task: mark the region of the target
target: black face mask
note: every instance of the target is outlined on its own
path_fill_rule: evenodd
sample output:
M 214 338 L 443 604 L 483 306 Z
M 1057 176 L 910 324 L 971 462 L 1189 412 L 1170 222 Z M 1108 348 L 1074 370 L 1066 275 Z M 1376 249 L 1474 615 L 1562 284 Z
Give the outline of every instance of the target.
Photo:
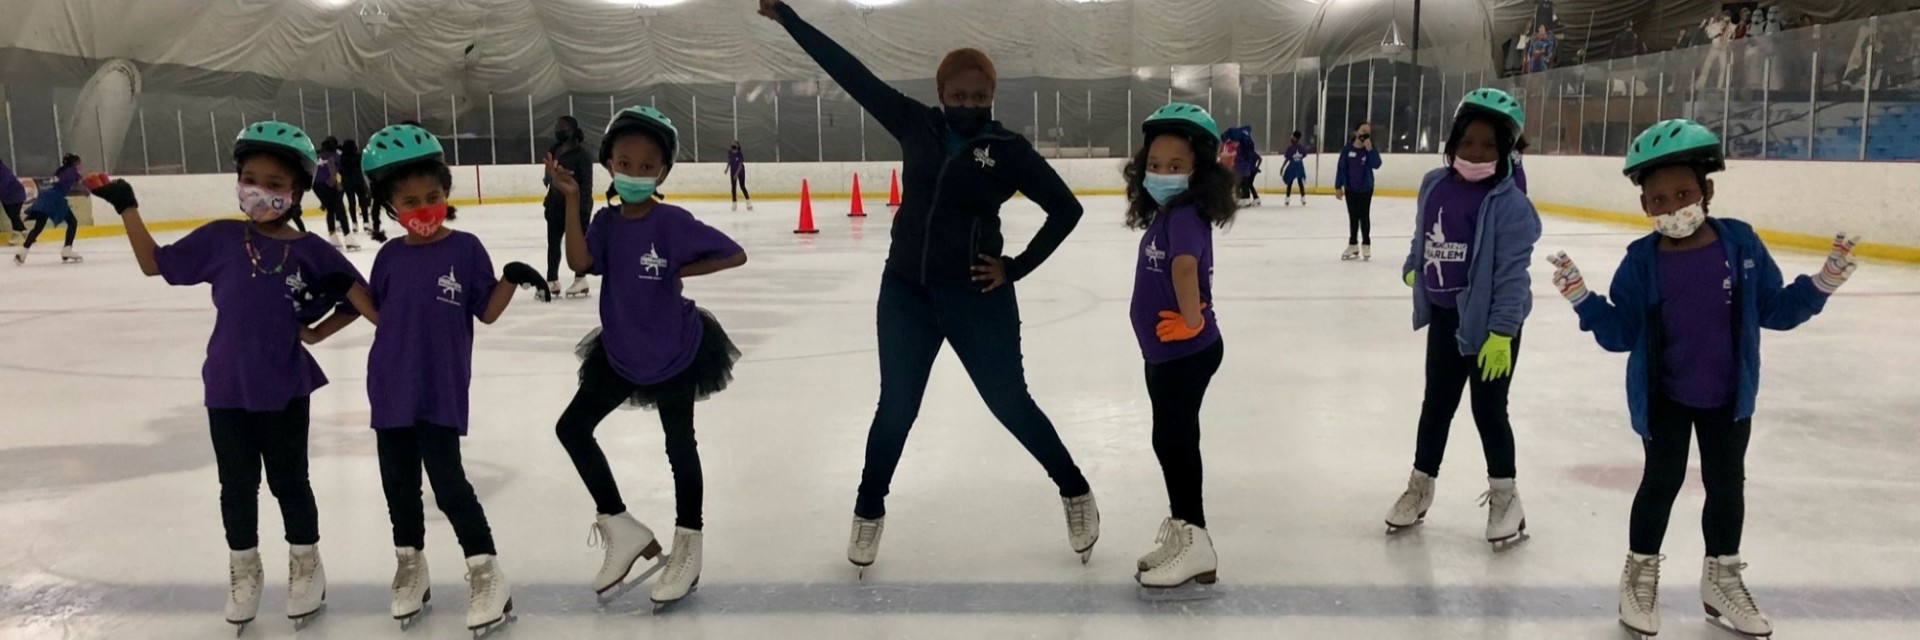
M 944 111 L 946 124 L 950 130 L 964 137 L 971 138 L 978 135 L 992 119 L 992 108 L 945 106 Z
M 554 133 L 555 142 L 558 144 L 565 144 L 573 139 L 573 132 L 564 130 L 559 130 Z

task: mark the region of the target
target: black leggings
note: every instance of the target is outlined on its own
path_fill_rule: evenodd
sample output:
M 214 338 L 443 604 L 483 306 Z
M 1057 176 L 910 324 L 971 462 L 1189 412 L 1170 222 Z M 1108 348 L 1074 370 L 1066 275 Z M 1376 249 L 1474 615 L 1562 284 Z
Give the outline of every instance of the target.
M 1146 384 L 1152 407 L 1152 444 L 1161 467 L 1168 494 L 1171 516 L 1206 529 L 1202 487 L 1203 481 L 1199 414 L 1206 390 L 1222 362 L 1224 350 L 1223 343 L 1216 341 L 1213 345 L 1197 353 L 1165 363 L 1145 365 Z
M 730 191 L 733 195 L 733 200 L 737 201 L 743 193 L 747 200 L 751 201 L 751 195 L 747 188 L 745 175 L 744 171 L 732 172 L 730 179 Z
M 392 525 L 394 546 L 425 549 L 424 509 L 421 494 L 423 467 L 434 492 L 437 506 L 450 522 L 465 556 L 491 555 L 496 553 L 488 521 L 462 466 L 459 433 L 452 428 L 421 422 L 412 427 L 375 429 L 381 478 Z
M 1081 496 L 1091 491 L 1086 480 L 1059 437 L 1052 423 L 1035 403 L 1027 387 L 1022 360 L 1019 310 L 1013 283 L 983 294 L 976 285 L 961 283 L 917 284 L 890 272 L 883 275 L 877 306 L 878 351 L 881 377 L 879 404 L 867 438 L 864 469 L 855 508 L 856 516 L 873 519 L 885 516 L 884 502 L 910 430 L 917 418 L 935 359 L 944 343 L 950 343 L 991 412 L 1043 467 L 1065 497 Z
M 3 209 L 8 222 L 10 230 L 14 232 L 24 232 L 26 229 L 21 217 L 21 212 L 24 202 L 14 202 L 12 203 L 0 203 L 0 209 Z
M 30 248 L 35 244 L 49 222 L 50 218 L 47 214 L 35 211 L 29 211 L 26 216 L 35 222 L 27 234 L 23 247 Z M 77 218 L 71 218 L 65 225 L 65 231 L 64 246 L 71 246 L 75 243 L 78 225 Z
M 1361 192 L 1347 191 L 1344 195 L 1349 221 L 1349 245 L 1360 244 L 1371 246 L 1371 203 L 1373 196 L 1373 191 Z
M 348 213 L 349 219 L 364 224 L 372 224 L 374 217 L 369 195 L 365 184 L 348 181 L 343 183 L 343 194 Z
M 343 200 L 342 192 L 326 183 L 314 184 L 314 194 L 320 201 L 326 215 L 326 222 L 329 233 L 346 233 L 351 231 L 351 224 Z
M 1478 429 L 1487 466 L 1488 478 L 1515 478 L 1515 443 L 1507 409 L 1509 391 L 1514 373 L 1492 381 L 1483 381 L 1476 355 L 1460 355 L 1456 337 L 1460 322 L 1457 310 L 1433 307 L 1428 332 L 1425 370 L 1426 388 L 1418 428 L 1415 469 L 1438 478 L 1452 421 L 1461 399 L 1464 387 L 1472 387 L 1471 411 Z M 1521 336 L 1516 332 L 1512 342 L 1513 369 L 1516 373 L 1521 347 Z
M 208 408 L 209 422 L 220 486 L 220 505 L 227 542 L 231 550 L 252 549 L 258 547 L 258 489 L 264 464 L 267 484 L 279 503 L 285 530 L 285 539 L 289 544 L 310 545 L 319 541 L 317 506 L 309 483 L 307 444 L 309 425 L 309 397 L 300 397 L 291 401 L 286 408 L 277 411 L 257 412 L 226 408 Z
M 1631 509 L 1630 550 L 1654 556 L 1660 552 L 1673 504 L 1684 483 L 1688 463 L 1690 430 L 1699 438 L 1701 476 L 1705 491 L 1702 526 L 1707 556 L 1738 555 L 1743 530 L 1744 508 L 1744 458 L 1751 435 L 1751 419 L 1735 420 L 1732 406 L 1710 409 L 1687 408 L 1655 390 L 1648 409 L 1648 437 L 1643 441 L 1646 459 L 1643 476 Z
M 1254 184 L 1255 176 L 1244 176 L 1239 178 L 1237 185 L 1237 198 L 1244 200 L 1250 200 L 1258 197 Z
M 544 205 L 547 228 L 547 265 L 546 276 L 549 281 L 557 281 L 559 277 L 559 270 L 561 256 L 564 245 L 565 222 L 564 203 L 549 199 Z M 583 208 L 578 215 L 582 216 L 583 233 L 588 220 L 584 217 L 591 215 Z M 585 273 L 575 272 L 575 277 L 583 277 Z
M 582 384 L 556 425 L 556 435 L 567 452 L 593 499 L 598 513 L 615 516 L 627 510 L 605 455 L 592 434 L 608 415 L 627 401 L 638 387 L 615 372 L 605 356 L 589 357 L 590 368 L 583 369 Z M 687 371 L 655 386 L 651 395 L 657 398 L 657 408 L 665 435 L 665 446 L 675 485 L 676 526 L 693 530 L 702 530 L 703 479 L 694 426 L 695 380 L 690 366 Z
M 1286 195 L 1289 199 L 1293 194 L 1295 185 L 1298 185 L 1300 194 L 1303 200 L 1305 195 L 1307 195 L 1307 189 L 1304 175 L 1289 178 L 1283 176 L 1283 181 L 1286 187 Z

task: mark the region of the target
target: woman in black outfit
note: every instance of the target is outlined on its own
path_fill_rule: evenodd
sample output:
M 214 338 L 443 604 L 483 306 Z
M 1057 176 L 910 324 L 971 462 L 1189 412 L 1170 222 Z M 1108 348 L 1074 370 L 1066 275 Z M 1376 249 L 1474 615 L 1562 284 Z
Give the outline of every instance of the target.
M 357 142 L 351 139 L 341 143 L 341 169 L 342 191 L 346 202 L 350 222 L 367 231 L 370 238 L 376 242 L 383 242 L 387 239 L 381 228 L 381 216 L 377 214 L 369 192 L 369 186 L 362 168 L 362 154 Z
M 1077 224 L 1083 209 L 1058 175 L 1025 139 L 990 119 L 996 78 L 991 60 L 975 49 L 949 52 L 936 74 L 942 108 L 930 108 L 882 82 L 850 54 L 778 0 L 761 0 L 759 13 L 779 23 L 814 60 L 900 143 L 904 159 L 904 199 L 895 219 L 877 306 L 878 345 L 881 375 L 880 401 L 870 430 L 848 552 L 849 561 L 864 568 L 875 560 L 884 523 L 884 500 L 911 427 L 918 414 L 931 369 L 942 344 L 949 341 L 993 414 L 1044 468 L 1058 487 L 1065 507 L 1071 548 L 1086 561 L 1099 535 L 1099 516 L 1090 487 L 1045 414 L 1036 406 L 1026 386 L 1020 343 L 1020 319 L 1014 284 L 1045 261 Z M 1047 212 L 1047 219 L 1024 253 L 1005 256 L 998 209 L 1018 190 Z
M 554 142 L 547 153 L 573 175 L 579 187 L 579 215 L 588 217 L 592 216 L 593 192 L 592 181 L 595 163 L 593 156 L 583 146 L 584 135 L 576 119 L 571 116 L 561 116 L 554 124 Z M 555 296 L 561 295 L 558 267 L 564 242 L 565 220 L 565 195 L 548 183 L 549 189 L 543 204 L 547 224 L 548 246 L 546 275 L 550 292 Z M 564 294 L 569 297 L 588 294 L 590 288 L 583 273 L 575 273 L 575 279 Z M 583 225 L 589 220 L 583 217 Z

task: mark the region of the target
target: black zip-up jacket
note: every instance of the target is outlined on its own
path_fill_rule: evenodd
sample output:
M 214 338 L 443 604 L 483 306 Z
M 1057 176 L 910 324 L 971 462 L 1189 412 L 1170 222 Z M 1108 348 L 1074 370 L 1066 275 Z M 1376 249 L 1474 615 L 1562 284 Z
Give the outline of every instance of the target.
M 1009 283 L 1024 278 L 1049 257 L 1076 226 L 1084 210 L 1062 179 L 1023 137 L 993 123 L 954 153 L 948 153 L 944 112 L 907 97 L 878 78 L 842 47 L 799 17 L 791 7 L 777 3 L 776 9 L 786 30 L 811 57 L 900 143 L 904 158 L 903 199 L 893 224 L 886 270 L 922 284 L 969 282 L 978 255 L 1001 256 Z M 1004 258 L 1004 239 L 1001 234 L 1000 207 L 1016 192 L 1024 194 L 1045 211 L 1048 217 L 1023 254 Z
M 563 153 L 558 153 L 560 145 L 550 147 L 549 154 L 555 154 L 560 167 L 572 173 L 579 187 L 579 215 L 590 217 L 593 212 L 594 192 L 592 187 L 595 163 L 593 155 L 581 144 L 574 144 L 573 148 Z M 556 216 L 564 211 L 564 195 L 557 189 L 548 184 L 549 189 L 543 204 L 547 211 Z

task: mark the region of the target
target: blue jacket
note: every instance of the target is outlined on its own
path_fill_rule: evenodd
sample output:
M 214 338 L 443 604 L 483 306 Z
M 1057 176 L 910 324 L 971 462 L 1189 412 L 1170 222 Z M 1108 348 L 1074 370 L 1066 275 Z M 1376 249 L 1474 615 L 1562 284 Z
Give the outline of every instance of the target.
M 1382 166 L 1380 154 L 1377 150 L 1361 149 L 1349 142 L 1341 151 L 1337 163 L 1335 188 L 1357 193 L 1370 193 L 1374 191 L 1375 185 L 1374 170 Z
M 1529 268 L 1534 246 L 1541 234 L 1541 222 L 1529 198 L 1508 178 L 1501 181 L 1482 203 L 1469 259 L 1468 285 L 1459 298 L 1460 327 L 1455 337 L 1461 355 L 1476 355 L 1491 331 L 1508 336 L 1517 336 L 1532 308 Z M 1400 273 L 1415 273 L 1412 290 L 1414 330 L 1418 330 L 1430 324 L 1431 310 L 1424 286 L 1424 269 L 1420 268 L 1424 238 L 1431 224 L 1425 220 L 1426 202 L 1436 184 L 1450 175 L 1450 169 L 1439 168 L 1426 175 L 1419 192 L 1415 227 L 1410 251 Z
M 1822 311 L 1828 297 L 1816 290 L 1810 277 L 1801 275 L 1789 286 L 1784 286 L 1781 272 L 1760 238 L 1745 221 L 1708 217 L 1707 221 L 1718 235 L 1733 268 L 1735 336 L 1739 377 L 1735 403 L 1736 419 L 1749 419 L 1753 414 L 1759 379 L 1760 353 L 1760 328 L 1788 331 Z M 1634 430 L 1644 438 L 1648 436 L 1647 415 L 1651 393 L 1658 392 L 1660 349 L 1663 342 L 1658 280 L 1657 232 L 1632 242 L 1610 285 L 1611 301 L 1595 293 L 1575 308 L 1582 330 L 1592 332 L 1599 345 L 1610 352 L 1629 352 L 1626 379 L 1627 397 Z

